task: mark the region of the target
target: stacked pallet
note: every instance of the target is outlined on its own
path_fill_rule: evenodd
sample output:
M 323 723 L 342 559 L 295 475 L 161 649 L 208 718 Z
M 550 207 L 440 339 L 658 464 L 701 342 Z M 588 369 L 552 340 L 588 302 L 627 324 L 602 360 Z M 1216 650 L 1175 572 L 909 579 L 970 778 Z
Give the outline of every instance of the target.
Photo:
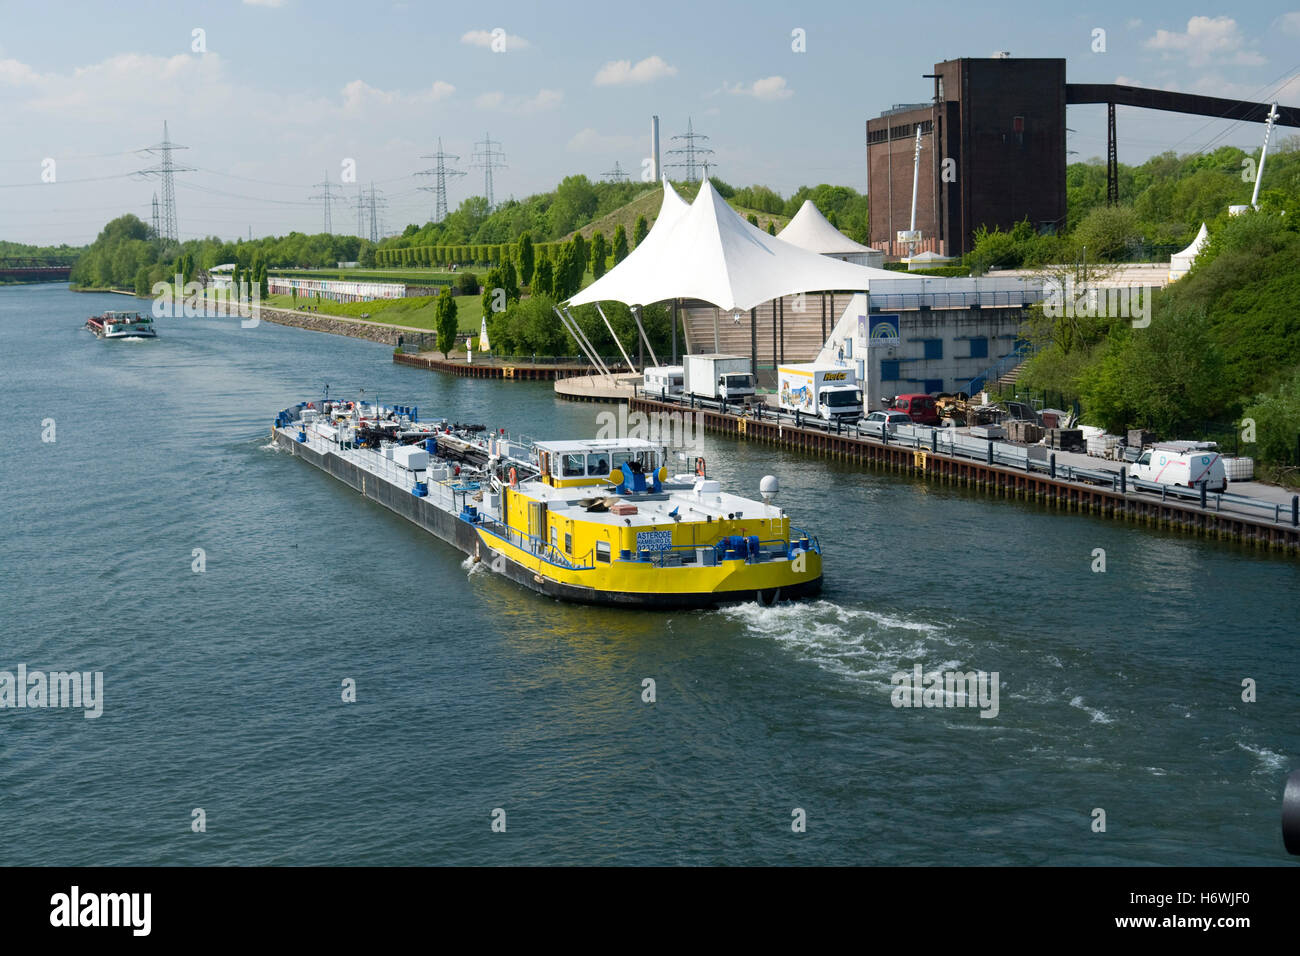
M 1028 421 L 1012 421 L 1007 424 L 1009 438 L 1013 441 L 1031 444 L 1041 441 L 1045 430 L 1036 423 Z
M 1046 431 L 1045 442 L 1047 447 L 1057 450 L 1079 452 L 1087 451 L 1081 429 L 1071 429 L 1053 428 Z

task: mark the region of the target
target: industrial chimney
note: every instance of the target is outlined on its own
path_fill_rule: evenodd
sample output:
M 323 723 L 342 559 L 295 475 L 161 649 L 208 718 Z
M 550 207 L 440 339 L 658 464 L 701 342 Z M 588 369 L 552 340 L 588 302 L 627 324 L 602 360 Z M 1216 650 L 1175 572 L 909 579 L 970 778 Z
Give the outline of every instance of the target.
M 653 168 L 654 181 L 658 183 L 661 177 L 660 159 L 659 136 L 659 116 L 652 116 L 651 131 L 651 152 Z

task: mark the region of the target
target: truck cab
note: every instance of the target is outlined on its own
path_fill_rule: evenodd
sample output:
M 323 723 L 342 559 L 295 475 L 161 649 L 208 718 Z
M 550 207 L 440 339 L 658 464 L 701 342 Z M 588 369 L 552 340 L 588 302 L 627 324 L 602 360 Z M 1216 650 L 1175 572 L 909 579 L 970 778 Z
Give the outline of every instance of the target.
M 727 401 L 735 401 L 756 395 L 755 379 L 753 375 L 748 373 L 724 373 L 719 376 L 717 384 L 718 392 L 718 397 Z
M 822 388 L 818 396 L 818 415 L 826 421 L 857 421 L 862 417 L 863 409 L 861 393 L 856 386 L 830 386 Z

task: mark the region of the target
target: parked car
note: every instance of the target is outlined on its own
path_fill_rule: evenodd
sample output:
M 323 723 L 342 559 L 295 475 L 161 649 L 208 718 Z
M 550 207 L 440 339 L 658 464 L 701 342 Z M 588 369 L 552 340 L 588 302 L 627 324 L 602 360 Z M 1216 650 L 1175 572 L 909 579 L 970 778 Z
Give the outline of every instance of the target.
M 937 401 L 935 397 L 928 394 L 917 393 L 899 395 L 895 396 L 891 408 L 895 410 L 907 413 L 913 423 L 934 426 L 938 426 L 941 420 L 937 407 Z
M 878 410 L 869 413 L 862 421 L 859 426 L 860 430 L 875 434 L 881 435 L 887 430 L 889 434 L 895 434 L 899 425 L 910 425 L 915 424 L 910 416 L 904 412 L 893 410 Z

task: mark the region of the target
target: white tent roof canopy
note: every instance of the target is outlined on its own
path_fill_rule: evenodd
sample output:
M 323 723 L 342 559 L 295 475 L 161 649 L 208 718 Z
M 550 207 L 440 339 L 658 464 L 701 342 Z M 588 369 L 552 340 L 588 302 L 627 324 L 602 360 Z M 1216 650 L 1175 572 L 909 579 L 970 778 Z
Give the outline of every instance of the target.
M 901 274 L 848 263 L 794 246 L 749 224 L 731 208 L 706 179 L 694 203 L 678 216 L 672 216 L 668 185 L 660 218 L 642 244 L 618 266 L 568 301 L 572 306 L 607 300 L 641 306 L 674 298 L 697 298 L 726 310 L 747 310 L 769 300 L 801 292 L 867 290 L 871 279 L 899 279 Z
M 1173 255 L 1170 259 L 1175 260 L 1182 259 L 1189 264 L 1200 252 L 1208 240 L 1208 229 L 1206 223 L 1203 222 L 1196 236 L 1190 245 L 1181 251 Z
M 826 219 L 809 198 L 782 231 L 777 234 L 779 238 L 803 249 L 824 255 L 838 255 L 873 252 L 870 248 L 847 237 Z

